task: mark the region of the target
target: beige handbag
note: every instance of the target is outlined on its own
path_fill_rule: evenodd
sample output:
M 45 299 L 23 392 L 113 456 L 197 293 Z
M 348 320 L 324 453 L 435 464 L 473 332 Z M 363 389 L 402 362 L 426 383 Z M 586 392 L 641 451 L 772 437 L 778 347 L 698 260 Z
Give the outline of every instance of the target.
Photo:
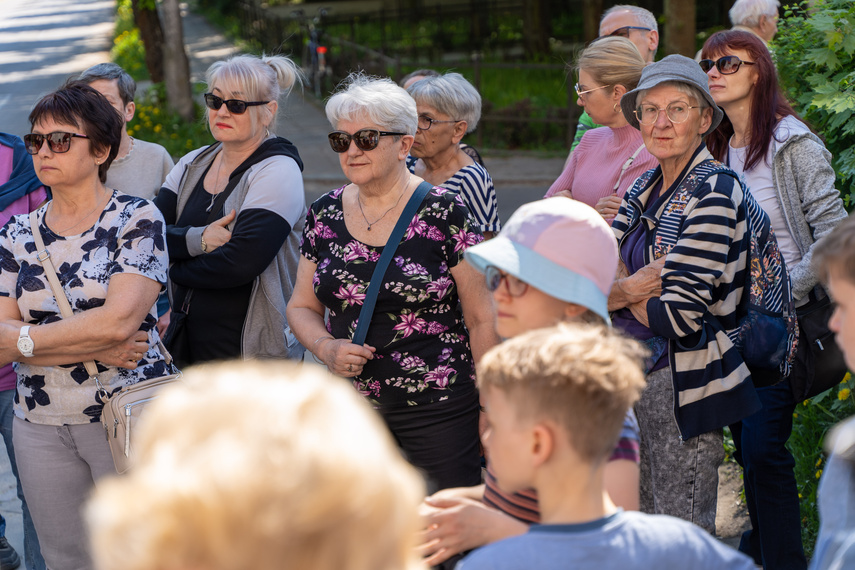
M 89 376 L 94 381 L 104 406 L 101 416 L 101 422 L 105 429 L 108 443 L 117 473 L 121 474 L 127 471 L 132 461 L 132 435 L 145 407 L 155 399 L 159 390 L 175 381 L 181 376 L 180 372 L 170 375 L 137 383 L 123 388 L 111 396 L 100 382 L 95 362 L 90 360 L 83 363 Z M 29 217 L 34 240 L 37 248 L 37 257 L 42 264 L 63 318 L 71 317 L 73 312 L 57 276 L 54 266 L 40 234 L 36 212 L 32 211 Z M 172 357 L 160 341 L 157 341 L 168 365 L 172 365 Z

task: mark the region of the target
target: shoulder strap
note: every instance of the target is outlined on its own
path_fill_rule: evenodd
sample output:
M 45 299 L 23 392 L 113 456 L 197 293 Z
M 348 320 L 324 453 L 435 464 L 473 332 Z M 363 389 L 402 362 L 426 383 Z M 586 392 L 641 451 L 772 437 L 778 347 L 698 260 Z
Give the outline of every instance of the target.
M 622 166 L 619 176 L 613 188 L 613 192 L 617 192 L 619 188 L 622 177 L 626 171 L 632 164 L 642 150 L 646 148 L 643 143 L 625 162 Z
M 430 189 L 432 185 L 423 181 L 416 189 L 406 205 L 393 230 L 376 265 L 359 315 L 356 329 L 352 338 L 352 342 L 360 346 L 364 343 L 373 313 L 378 293 L 383 281 L 386 270 L 405 232 Z

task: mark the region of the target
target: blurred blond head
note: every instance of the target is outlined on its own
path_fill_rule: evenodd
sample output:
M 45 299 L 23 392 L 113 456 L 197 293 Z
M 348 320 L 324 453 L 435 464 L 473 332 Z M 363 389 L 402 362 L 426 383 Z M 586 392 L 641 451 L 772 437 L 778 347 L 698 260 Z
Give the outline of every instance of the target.
M 422 480 L 402 458 L 382 422 L 349 384 L 317 369 L 282 363 L 234 363 L 192 368 L 180 384 L 168 390 L 149 408 L 137 444 L 137 463 L 128 476 L 101 484 L 87 508 L 94 556 L 98 570 L 304 570 L 395 570 L 419 568 L 412 544 L 418 525 L 416 510 L 424 492 Z

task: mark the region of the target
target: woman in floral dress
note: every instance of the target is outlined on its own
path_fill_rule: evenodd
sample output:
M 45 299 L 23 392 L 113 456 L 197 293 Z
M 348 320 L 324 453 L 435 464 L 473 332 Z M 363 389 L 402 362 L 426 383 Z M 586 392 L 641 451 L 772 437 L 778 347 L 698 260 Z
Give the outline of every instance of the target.
M 344 89 L 329 100 L 325 111 L 335 130 L 329 139 L 351 184 L 330 192 L 312 204 L 306 222 L 296 284 L 286 316 L 299 340 L 334 373 L 352 379 L 355 387 L 379 410 L 410 462 L 425 472 L 432 489 L 479 484 L 480 478 L 478 435 L 478 396 L 474 385 L 475 361 L 499 340 L 494 328 L 493 307 L 482 276 L 462 259 L 465 249 L 483 240 L 480 230 L 458 194 L 435 186 L 427 195 L 408 228 L 385 275 L 364 346 L 350 342 L 375 265 L 405 205 L 422 180 L 408 172 L 405 162 L 418 124 L 414 99 L 390 80 L 353 75 Z

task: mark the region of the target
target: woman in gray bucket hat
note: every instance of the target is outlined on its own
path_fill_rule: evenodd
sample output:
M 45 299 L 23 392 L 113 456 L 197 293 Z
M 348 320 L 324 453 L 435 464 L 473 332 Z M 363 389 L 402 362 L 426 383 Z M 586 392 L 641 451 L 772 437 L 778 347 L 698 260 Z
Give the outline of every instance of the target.
M 643 174 L 627 193 L 612 226 L 620 247 L 618 277 L 608 300 L 614 326 L 648 345 L 652 352 L 647 376 L 648 386 L 636 407 L 641 435 L 641 511 L 668 514 L 688 520 L 714 533 L 717 492 L 717 469 L 723 458 L 722 427 L 738 421 L 760 408 L 747 366 L 726 332 L 736 328 L 738 308 L 743 306 L 749 235 L 746 219 L 749 199 L 735 177 L 719 171 L 702 138 L 718 126 L 723 114 L 710 95 L 707 78 L 696 62 L 684 56 L 670 55 L 644 69 L 638 87 L 622 96 L 621 109 L 629 123 L 640 130 L 647 149 L 660 162 L 658 167 Z

